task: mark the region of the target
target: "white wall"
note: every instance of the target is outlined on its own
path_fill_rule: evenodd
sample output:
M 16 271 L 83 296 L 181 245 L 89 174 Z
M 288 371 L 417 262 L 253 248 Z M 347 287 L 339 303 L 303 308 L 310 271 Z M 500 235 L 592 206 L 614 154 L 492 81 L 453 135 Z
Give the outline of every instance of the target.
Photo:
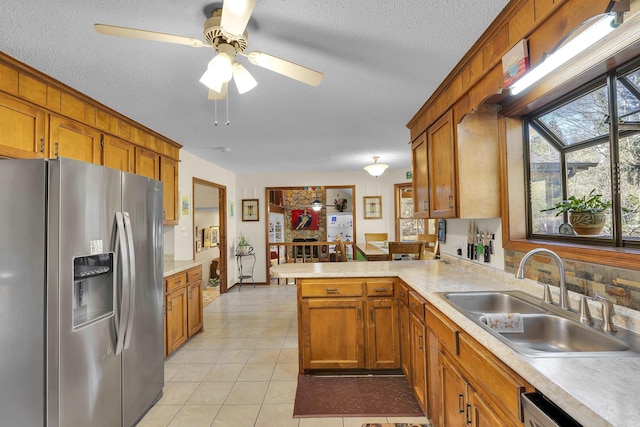
M 457 256 L 457 249 L 461 247 L 462 253 L 462 258 L 466 259 L 467 249 L 467 237 L 469 224 L 473 221 L 478 229 L 495 234 L 495 239 L 493 240 L 494 252 L 488 265 L 504 271 L 504 251 L 502 245 L 502 231 L 500 218 L 494 219 L 479 219 L 475 220 L 459 219 L 446 219 L 446 242 L 440 244 L 440 253 L 444 253 Z M 482 260 L 473 262 L 485 264 Z
M 237 209 L 236 194 L 236 174 L 206 161 L 190 153 L 183 148 L 180 153 L 179 178 L 179 196 L 190 195 L 193 202 L 192 190 L 194 177 L 221 185 L 226 187 L 228 201 L 235 202 Z M 193 236 L 194 232 L 194 225 L 192 221 L 192 216 L 184 217 L 180 216 L 178 225 L 164 227 L 164 233 L 165 255 L 176 260 L 194 260 Z M 220 215 L 227 214 L 227 241 L 232 243 L 236 234 L 236 217 L 230 218 L 228 208 L 226 213 L 220 212 Z M 236 283 L 234 274 L 236 270 L 233 248 L 227 247 L 229 283 Z M 204 268 L 209 268 L 207 263 Z
M 256 255 L 255 279 L 259 282 L 266 282 L 266 228 L 265 189 L 267 187 L 326 186 L 343 186 L 356 185 L 354 201 L 356 208 L 356 213 L 354 218 L 356 225 L 355 242 L 364 242 L 364 232 L 388 232 L 390 236 L 394 236 L 394 184 L 410 182 L 406 177 L 408 169 L 389 169 L 381 176 L 376 179 L 363 170 L 323 173 L 295 173 L 245 174 L 237 175 L 237 193 L 236 206 L 240 206 L 242 198 L 258 198 L 260 205 L 260 216 L 259 221 L 249 222 L 242 222 L 241 218 L 237 218 L 237 236 L 242 232 L 254 248 Z M 363 196 L 378 196 L 382 196 L 382 219 L 378 220 L 364 219 Z
M 233 219 L 227 207 L 227 230 L 228 284 L 237 283 L 237 270 L 235 260 L 235 242 L 242 232 L 254 248 L 256 255 L 256 263 L 254 275 L 257 282 L 266 282 L 266 225 L 268 221 L 265 206 L 265 187 L 332 186 L 355 185 L 356 189 L 354 201 L 356 208 L 356 242 L 364 242 L 364 232 L 388 232 L 391 238 L 394 234 L 394 184 L 410 182 L 405 176 L 408 169 L 389 169 L 381 176 L 377 178 L 372 177 L 363 170 L 323 173 L 304 173 L 236 174 L 201 159 L 182 149 L 179 171 L 179 195 L 192 195 L 192 178 L 194 177 L 227 186 L 227 203 L 233 202 L 235 210 Z M 193 225 L 191 217 L 180 217 L 179 225 L 165 228 L 165 254 L 176 260 L 190 260 L 194 258 L 193 247 Z M 462 258 L 466 257 L 467 231 L 470 220 L 448 219 L 446 242 L 441 245 L 441 252 L 454 255 L 459 246 L 462 250 Z M 499 269 L 504 269 L 504 253 L 502 247 L 501 219 L 475 220 L 478 227 L 489 230 L 495 234 L 494 251 L 490 265 Z M 378 220 L 364 219 L 363 196 L 378 196 L 382 196 L 383 212 L 382 219 Z M 245 198 L 258 199 L 260 204 L 260 221 L 241 222 L 241 200 Z

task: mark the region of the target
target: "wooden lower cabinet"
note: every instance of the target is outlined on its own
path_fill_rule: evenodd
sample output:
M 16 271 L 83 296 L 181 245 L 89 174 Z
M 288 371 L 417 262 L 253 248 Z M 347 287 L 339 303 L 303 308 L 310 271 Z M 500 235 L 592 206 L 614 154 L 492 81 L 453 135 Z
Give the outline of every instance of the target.
M 427 324 L 430 343 L 428 355 L 430 380 L 429 385 L 433 395 L 429 396 L 430 406 L 430 416 L 434 425 L 451 426 L 515 426 L 522 427 L 520 400 L 520 394 L 525 391 L 533 391 L 533 387 L 487 350 L 461 330 L 445 316 L 434 308 L 427 306 Z
M 302 350 L 303 370 L 328 369 L 356 369 L 363 368 L 365 364 L 364 331 L 363 314 L 363 301 L 353 298 L 346 299 L 338 298 L 312 298 L 314 299 L 303 300 L 301 306 L 301 317 L 302 335 L 304 344 Z
M 445 354 L 439 359 L 440 365 L 440 374 L 442 385 L 442 410 L 443 420 L 442 425 L 447 426 L 456 426 L 465 427 L 469 426 L 478 427 L 489 427 L 510 425 L 508 421 L 503 419 L 500 415 L 496 414 L 483 400 L 466 378 L 456 369 L 454 364 L 449 361 Z
M 339 369 L 349 370 L 368 369 L 396 369 L 400 367 L 400 350 L 398 326 L 398 303 L 394 296 L 394 279 L 298 279 L 300 371 Z
M 405 375 L 411 384 L 411 367 L 410 363 L 411 359 L 410 338 L 410 333 L 411 335 L 409 324 L 410 317 L 408 306 L 401 300 L 399 303 L 399 326 L 400 340 L 401 362 L 401 367 Z
M 201 331 L 203 324 L 203 306 L 202 301 L 203 297 L 202 290 L 202 281 L 200 280 L 188 285 L 187 290 L 187 326 L 188 338 Z
M 187 326 L 187 295 L 186 288 L 181 288 L 171 293 L 166 296 L 166 327 L 167 331 L 166 342 L 166 354 L 170 354 L 186 342 L 188 337 Z
M 202 265 L 172 275 L 165 278 L 165 356 L 169 355 L 186 342 L 192 336 L 202 331 L 203 323 L 202 280 Z
M 410 351 L 411 378 L 410 382 L 417 400 L 426 415 L 428 412 L 427 362 L 427 338 L 425 321 L 424 300 L 417 294 L 413 291 L 409 291 L 408 300 L 408 304 L 410 315 L 409 321 L 410 341 L 409 345 Z
M 397 319 L 398 317 L 398 301 L 394 299 L 389 299 L 371 298 L 366 301 L 367 313 L 367 334 L 366 367 L 369 369 L 394 369 L 400 367 L 400 358 L 399 335 Z

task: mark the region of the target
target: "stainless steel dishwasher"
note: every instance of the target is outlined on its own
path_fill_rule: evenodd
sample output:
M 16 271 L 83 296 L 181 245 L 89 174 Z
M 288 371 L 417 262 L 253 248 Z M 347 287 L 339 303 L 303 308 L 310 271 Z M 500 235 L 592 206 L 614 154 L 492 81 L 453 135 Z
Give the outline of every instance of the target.
M 545 396 L 538 392 L 522 393 L 522 403 L 524 418 L 524 427 L 582 427 L 581 425 L 545 397 Z

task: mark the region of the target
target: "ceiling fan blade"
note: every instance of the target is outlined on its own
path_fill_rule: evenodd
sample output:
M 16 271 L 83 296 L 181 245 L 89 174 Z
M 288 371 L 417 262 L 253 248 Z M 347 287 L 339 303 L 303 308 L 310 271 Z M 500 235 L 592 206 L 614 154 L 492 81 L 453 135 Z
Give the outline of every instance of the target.
M 223 100 L 226 98 L 227 94 L 228 82 L 224 82 L 220 91 L 221 92 L 217 92 L 211 89 L 209 89 L 208 95 L 208 99 L 211 100 Z
M 253 51 L 246 55 L 251 63 L 283 75 L 311 86 L 317 86 L 322 82 L 324 75 L 322 73 L 295 63 L 258 51 Z
M 223 3 L 223 7 L 220 25 L 224 30 L 227 33 L 233 36 L 240 37 L 243 35 L 252 13 L 255 6 L 256 0 L 225 0 Z
M 94 24 L 96 31 L 104 35 L 108 35 L 141 39 L 155 41 L 178 44 L 194 47 L 212 47 L 195 38 L 174 35 L 130 28 L 96 23 L 98 24 Z

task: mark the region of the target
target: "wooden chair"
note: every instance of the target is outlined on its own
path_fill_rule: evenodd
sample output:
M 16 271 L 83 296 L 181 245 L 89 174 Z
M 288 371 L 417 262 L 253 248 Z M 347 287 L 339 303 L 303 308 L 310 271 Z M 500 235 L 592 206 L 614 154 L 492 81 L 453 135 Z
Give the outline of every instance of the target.
M 423 256 L 425 245 L 425 241 L 417 241 L 415 242 L 389 242 L 389 255 L 388 259 L 392 261 L 397 259 L 402 260 L 403 259 L 402 255 L 406 255 L 410 256 L 406 259 L 413 260 L 421 260 Z
M 426 259 L 433 259 L 438 258 L 439 254 L 439 243 L 436 234 L 418 234 L 418 241 L 425 241 L 425 248 L 423 258 Z
M 348 261 L 346 251 L 346 247 L 343 241 L 341 240 L 336 240 L 335 251 L 336 260 L 334 261 L 341 262 L 346 262 Z
M 367 244 L 371 242 L 376 242 L 388 240 L 388 233 L 365 233 L 365 243 Z

